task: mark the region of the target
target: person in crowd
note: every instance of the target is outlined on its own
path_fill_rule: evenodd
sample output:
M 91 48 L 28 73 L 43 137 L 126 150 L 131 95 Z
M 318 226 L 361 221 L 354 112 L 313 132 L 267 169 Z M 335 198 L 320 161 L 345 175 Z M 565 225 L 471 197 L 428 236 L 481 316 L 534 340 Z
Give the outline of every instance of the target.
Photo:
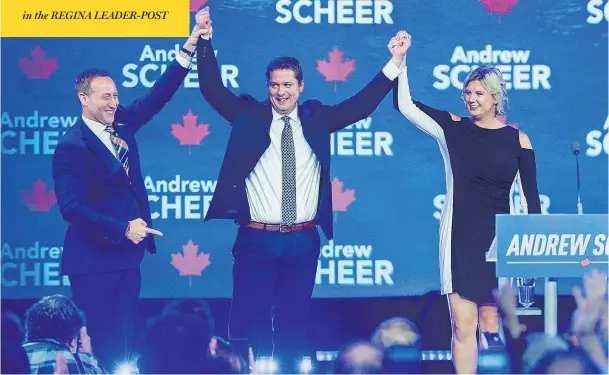
M 193 374 L 230 373 L 234 372 L 229 363 L 221 358 L 214 358 L 209 356 L 209 348 L 211 337 L 209 326 L 195 315 L 187 313 L 167 313 L 159 316 L 150 321 L 144 332 L 139 357 L 137 361 L 137 366 L 140 373 L 149 374 Z
M 82 374 L 99 374 L 104 373 L 93 353 L 91 339 L 88 335 L 85 323 L 85 316 L 72 300 L 60 294 L 56 294 L 42 298 L 28 309 L 25 316 L 25 342 L 23 346 L 28 357 L 32 374 L 49 374 L 53 373 Z
M 383 373 L 383 349 L 366 341 L 356 341 L 346 345 L 339 351 L 337 359 L 333 363 L 329 372 L 336 374 L 378 374 Z
M 371 343 L 383 349 L 383 372 L 391 374 L 398 373 L 403 374 L 418 373 L 422 373 L 421 362 L 422 358 L 421 351 L 421 337 L 417 326 L 411 321 L 402 317 L 393 317 L 382 322 L 376 329 L 372 335 L 371 339 Z

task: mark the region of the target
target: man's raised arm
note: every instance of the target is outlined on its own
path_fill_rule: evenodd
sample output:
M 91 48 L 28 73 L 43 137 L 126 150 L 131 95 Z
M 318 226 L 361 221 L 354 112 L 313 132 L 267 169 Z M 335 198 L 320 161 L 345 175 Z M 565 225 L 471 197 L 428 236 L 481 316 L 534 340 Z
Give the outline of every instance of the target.
M 200 91 L 207 102 L 224 118 L 231 123 L 244 106 L 244 102 L 237 96 L 224 86 L 219 68 L 211 42 L 213 32 L 208 6 L 198 12 L 196 17 L 197 26 L 205 31 L 198 40 L 197 55 L 197 66 L 199 85 Z

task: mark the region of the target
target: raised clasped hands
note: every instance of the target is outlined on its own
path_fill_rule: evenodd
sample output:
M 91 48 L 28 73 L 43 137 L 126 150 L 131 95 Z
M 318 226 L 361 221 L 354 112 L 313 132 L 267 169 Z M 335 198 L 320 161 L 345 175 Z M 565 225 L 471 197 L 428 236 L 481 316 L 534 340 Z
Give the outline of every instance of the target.
M 213 29 L 211 20 L 210 15 L 209 7 L 205 7 L 198 11 L 195 17 L 196 23 L 195 29 L 199 29 L 201 37 L 208 40 L 212 39 Z
M 392 60 L 399 68 L 411 44 L 411 36 L 405 30 L 401 30 L 391 39 L 388 45 L 388 48 L 392 56 Z

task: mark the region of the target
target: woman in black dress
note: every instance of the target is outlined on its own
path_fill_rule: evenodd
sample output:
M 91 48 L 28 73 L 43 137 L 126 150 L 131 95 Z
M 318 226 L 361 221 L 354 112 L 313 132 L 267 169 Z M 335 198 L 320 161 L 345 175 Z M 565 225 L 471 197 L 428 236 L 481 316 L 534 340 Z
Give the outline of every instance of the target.
M 497 333 L 499 328 L 497 311 L 490 291 L 497 287 L 494 262 L 486 262 L 485 256 L 495 237 L 495 215 L 510 213 L 510 190 L 518 174 L 529 213 L 540 213 L 541 209 L 537 190 L 535 156 L 529 139 L 526 134 L 501 122 L 497 117 L 503 115 L 507 100 L 506 86 L 498 69 L 486 66 L 477 68 L 468 75 L 464 83 L 463 99 L 470 117 L 459 117 L 449 112 L 432 108 L 411 99 L 408 82 L 405 56 L 397 87 L 397 101 L 400 112 L 417 127 L 437 140 L 444 160 L 446 180 L 446 202 L 440 219 L 440 259 L 441 293 L 447 295 L 451 317 L 453 337 L 452 343 L 453 361 L 457 373 L 476 373 L 477 351 L 476 331 L 479 325 L 480 332 Z M 410 34 L 403 32 L 395 37 L 408 48 L 411 42 Z

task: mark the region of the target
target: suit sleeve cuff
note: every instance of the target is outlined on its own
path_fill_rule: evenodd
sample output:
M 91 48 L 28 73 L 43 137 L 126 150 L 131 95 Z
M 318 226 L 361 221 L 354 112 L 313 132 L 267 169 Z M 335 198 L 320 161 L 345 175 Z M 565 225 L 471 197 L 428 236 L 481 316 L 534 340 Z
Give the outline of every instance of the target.
M 185 58 L 178 54 L 176 58 L 176 61 L 184 68 L 189 69 L 190 67 L 191 61 Z
M 399 76 L 401 69 L 398 67 L 390 60 L 384 67 L 382 70 L 384 74 L 388 79 L 392 81 Z

